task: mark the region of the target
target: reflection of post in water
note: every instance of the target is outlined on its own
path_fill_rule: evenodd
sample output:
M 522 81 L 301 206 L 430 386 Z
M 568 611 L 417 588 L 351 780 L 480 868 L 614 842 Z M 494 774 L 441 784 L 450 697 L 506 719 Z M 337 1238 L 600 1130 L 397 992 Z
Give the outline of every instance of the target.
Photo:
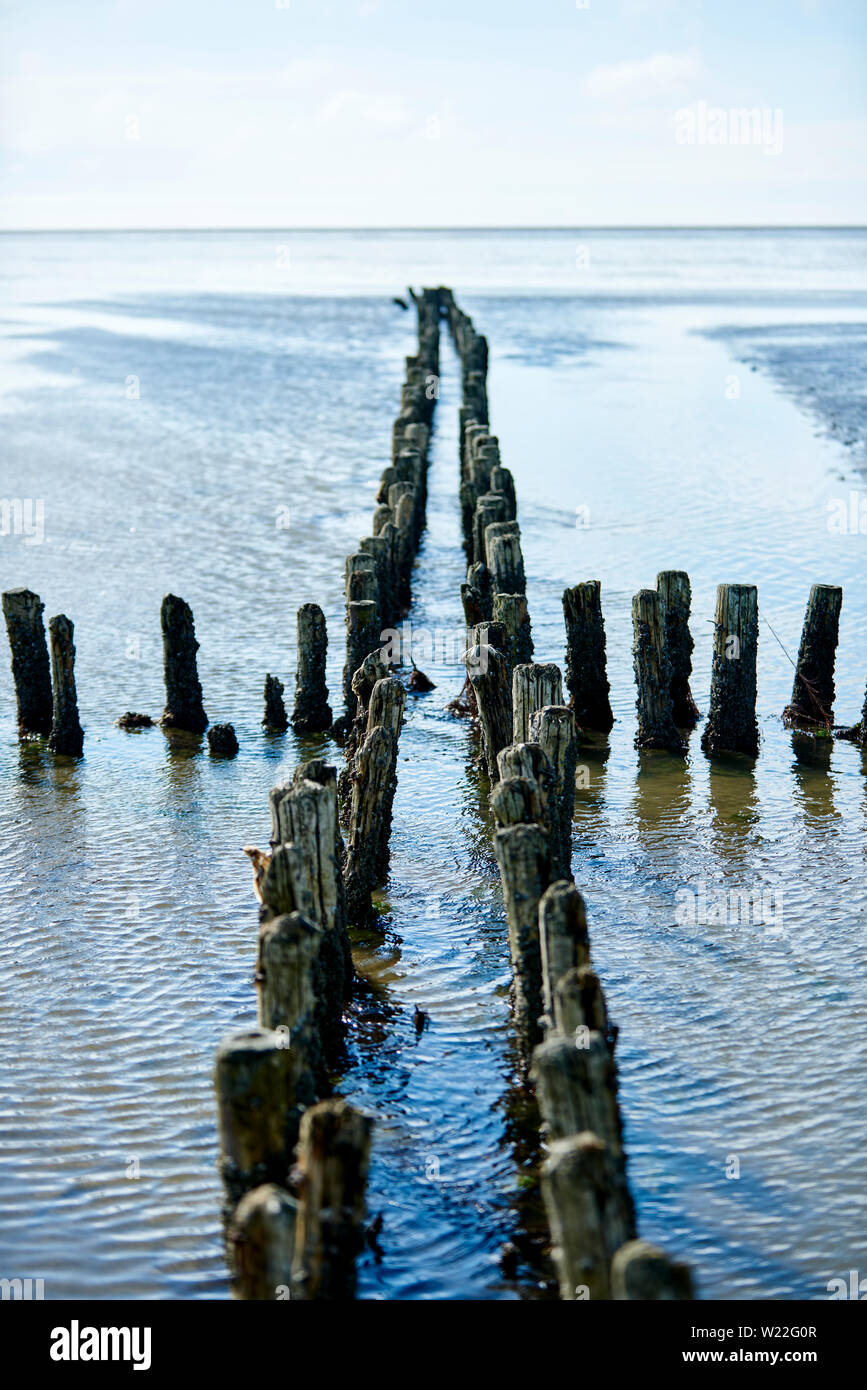
M 633 801 L 634 817 L 641 837 L 655 846 L 659 837 L 664 837 L 664 847 L 670 849 L 669 835 L 673 829 L 682 830 L 688 812 L 691 790 L 691 775 L 688 763 L 664 750 L 644 749 L 637 752 L 638 764 Z
M 580 839 L 592 842 L 598 837 L 600 822 L 606 808 L 607 765 L 610 757 L 610 746 L 605 735 L 593 735 L 583 730 L 578 749 L 575 776 L 575 801 L 573 815 L 573 829 Z
M 744 858 L 757 829 L 760 815 L 754 773 L 755 761 L 751 756 L 729 756 L 712 759 L 710 770 L 709 793 L 712 833 L 716 842 L 715 850 L 718 855 Z
M 167 754 L 164 774 L 172 810 L 176 814 L 183 814 L 192 809 L 198 809 L 198 799 L 201 777 L 200 757 L 203 746 L 203 736 L 178 729 L 163 728 L 167 746 Z
M 840 814 L 833 803 L 834 782 L 830 774 L 833 740 L 829 737 L 815 736 L 809 733 L 794 731 L 792 737 L 794 760 L 792 766 L 795 794 L 807 825 L 825 824 L 830 819 L 840 820 Z

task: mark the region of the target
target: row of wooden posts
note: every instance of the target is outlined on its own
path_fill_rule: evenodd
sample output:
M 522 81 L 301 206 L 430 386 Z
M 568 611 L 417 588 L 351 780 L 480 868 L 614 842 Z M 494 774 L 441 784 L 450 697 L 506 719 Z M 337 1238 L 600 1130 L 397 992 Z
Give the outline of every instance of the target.
M 419 352 L 409 360 L 393 442 L 392 463 L 383 471 L 372 531 L 346 563 L 347 650 L 344 687 L 347 709 L 341 723 L 347 764 L 341 774 L 321 760 L 309 761 L 270 793 L 271 835 L 268 853 L 248 846 L 261 906 L 257 968 L 258 1023 L 221 1044 L 214 1076 L 219 1103 L 221 1167 L 225 1190 L 229 1256 L 236 1296 L 247 1299 L 345 1299 L 355 1292 L 355 1261 L 365 1239 L 364 1197 L 372 1118 L 330 1094 L 330 1078 L 340 1060 L 344 1039 L 343 1015 L 355 978 L 347 926 L 364 923 L 374 914 L 373 893 L 387 878 L 398 743 L 406 699 L 405 687 L 380 660 L 380 632 L 409 609 L 412 566 L 424 525 L 430 424 L 436 396 L 425 384 L 438 373 L 439 301 L 428 291 L 418 299 Z M 307 730 L 331 725 L 324 682 L 325 619 L 309 604 L 299 615 L 299 680 Z
M 693 1294 L 689 1269 L 638 1237 L 628 1182 L 617 1093 L 616 1039 L 600 981 L 592 969 L 584 903 L 571 877 L 571 839 L 579 724 L 591 711 L 599 728 L 611 728 L 598 584 L 579 586 L 564 599 L 569 634 L 570 705 L 563 704 L 562 675 L 557 665 L 535 663 L 513 479 L 500 460 L 498 441 L 490 432 L 486 386 L 487 344 L 450 295 L 445 308 L 462 369 L 463 402 L 460 411 L 461 510 L 469 573 L 461 591 L 467 623 L 473 626 L 466 662 L 480 729 L 483 761 L 491 784 L 491 806 L 497 825 L 494 846 L 502 884 L 512 964 L 515 1026 L 544 1125 L 547 1154 L 540 1176 L 562 1299 L 691 1299 Z

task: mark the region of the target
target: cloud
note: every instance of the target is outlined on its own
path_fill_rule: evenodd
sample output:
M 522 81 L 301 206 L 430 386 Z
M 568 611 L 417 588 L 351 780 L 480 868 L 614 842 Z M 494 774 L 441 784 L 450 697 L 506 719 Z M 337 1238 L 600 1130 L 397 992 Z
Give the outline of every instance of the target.
M 664 96 L 671 97 L 683 91 L 702 71 L 701 60 L 693 53 L 659 53 L 646 59 L 629 61 L 596 67 L 588 75 L 585 82 L 585 92 L 592 100 L 610 102 L 635 103 Z

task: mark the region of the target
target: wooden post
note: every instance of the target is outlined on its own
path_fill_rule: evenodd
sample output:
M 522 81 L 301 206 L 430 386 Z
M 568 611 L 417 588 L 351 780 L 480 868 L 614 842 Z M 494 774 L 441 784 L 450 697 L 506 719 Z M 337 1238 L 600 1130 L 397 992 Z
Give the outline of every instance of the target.
M 508 658 L 494 646 L 482 641 L 473 644 L 467 652 L 466 659 L 468 675 L 476 697 L 481 728 L 485 769 L 492 784 L 498 780 L 497 754 L 512 741 L 512 711 L 509 678 L 510 668 Z
M 494 591 L 514 594 L 527 592 L 523 558 L 516 523 L 512 522 L 490 523 L 485 532 L 486 562 L 491 572 Z
M 362 665 L 364 658 L 380 647 L 380 634 L 377 621 L 377 604 L 369 600 L 347 602 L 346 618 L 347 632 L 347 653 L 343 679 L 346 708 L 350 717 L 354 717 L 356 705 L 355 695 L 352 689 L 352 678 L 356 670 Z
M 507 594 L 499 592 L 493 596 L 492 618 L 506 628 L 508 635 L 506 654 L 512 666 L 531 662 L 534 648 L 526 596 L 522 594 Z
M 509 745 L 500 751 L 497 758 L 498 774 L 502 781 L 517 779 L 531 783 L 535 786 L 541 813 L 532 817 L 541 827 L 551 850 L 557 813 L 555 773 L 548 756 L 537 742 L 529 742 Z M 502 824 L 510 823 L 503 819 Z
M 320 732 L 329 729 L 332 723 L 332 712 L 328 703 L 326 676 L 327 633 L 325 618 L 321 609 L 316 603 L 306 603 L 299 608 L 297 616 L 297 679 L 292 723 L 296 733 Z M 349 604 L 350 609 L 360 605 Z
M 354 1297 L 356 1281 L 355 1262 L 364 1242 L 365 1190 L 368 1172 L 372 1119 L 341 1100 L 326 1100 L 312 1107 L 303 1115 L 298 1152 L 301 1197 L 297 1222 L 292 1294 L 295 1299 L 341 1301 Z
M 269 796 L 274 850 L 271 867 L 263 885 L 263 897 L 276 914 L 298 911 L 323 928 L 317 975 L 319 979 L 317 1021 L 326 1055 L 334 1056 L 343 1040 L 342 1005 L 351 988 L 352 966 L 346 926 L 346 908 L 341 875 L 342 843 L 339 827 L 335 769 L 317 759 L 296 769 L 292 781 L 273 788 Z M 272 891 L 269 875 L 275 875 L 285 860 L 285 873 L 291 880 L 289 892 Z
M 466 584 L 461 586 L 461 594 L 465 617 L 468 628 L 490 620 L 493 616 L 493 592 L 491 575 L 485 564 L 475 564 L 469 565 Z
M 82 755 L 84 735 L 79 720 L 74 670 L 75 650 L 73 641 L 74 625 L 64 614 L 49 619 L 49 632 L 53 705 L 53 715 L 48 747 L 54 753 L 77 757 Z
M 266 1301 L 291 1297 L 292 1265 L 295 1251 L 298 1202 L 274 1182 L 258 1186 L 244 1195 L 233 1214 L 228 1231 L 229 1260 L 233 1277 L 233 1297 L 242 1300 Z
M 757 589 L 750 585 L 719 585 L 717 590 L 714 645 L 709 713 L 701 740 L 703 749 L 709 754 L 728 753 L 757 754 L 759 739 L 756 717 L 756 668 L 758 629 Z
M 186 602 L 172 593 L 163 598 L 161 609 L 161 623 L 163 644 L 166 705 L 161 721 L 164 726 L 200 734 L 205 731 L 208 721 L 202 702 L 202 691 L 198 676 L 196 655 L 199 645 L 196 639 L 192 611 Z
M 264 689 L 264 716 L 262 724 L 269 732 L 285 732 L 289 726 L 283 697 L 284 687 L 282 682 L 276 677 L 266 673 Z
M 494 846 L 501 877 L 514 979 L 514 1009 L 516 1029 L 523 1049 L 528 1052 L 541 1035 L 539 1021 L 542 1011 L 542 979 L 538 921 L 538 903 L 550 881 L 550 851 L 546 836 L 538 825 L 519 824 L 496 831 Z
M 368 713 L 368 732 L 355 757 L 351 775 L 352 784 L 347 848 L 344 872 L 347 907 L 350 920 L 356 923 L 367 921 L 372 911 L 371 890 L 387 876 L 389 855 L 388 847 L 393 799 L 395 791 L 398 740 L 406 697 L 405 689 L 394 677 L 377 682 L 371 695 Z
M 316 1078 L 323 1078 L 323 1062 L 317 1015 L 319 1011 L 316 987 L 316 974 L 323 930 L 296 911 L 264 922 L 260 929 L 257 972 L 256 976 L 259 1026 L 284 1034 L 288 1045 L 301 1050 Z
M 566 682 L 578 726 L 605 733 L 609 732 L 614 722 L 609 696 L 610 689 L 606 671 L 606 641 L 601 605 L 601 586 L 599 581 L 587 581 L 565 590 L 562 599 L 566 631 Z
M 530 716 L 545 706 L 552 705 L 562 705 L 562 677 L 559 668 L 555 664 L 525 663 L 515 667 L 512 677 L 513 742 L 519 743 L 531 741 L 530 728 Z
M 592 969 L 587 965 L 568 970 L 557 979 L 553 993 L 553 1025 L 556 1030 L 568 1038 L 583 1042 L 591 1032 L 598 1032 L 613 1051 L 616 1041 L 617 1031 L 609 1019 L 606 1002 L 600 981 Z
M 791 702 L 784 712 L 784 721 L 791 726 L 832 729 L 835 692 L 834 671 L 842 596 L 842 588 L 826 585 L 813 585 L 810 592 L 802 633 Z
M 670 687 L 670 669 L 665 643 L 662 602 L 656 590 L 644 589 L 634 596 L 632 606 L 634 637 L 633 655 L 637 689 L 638 724 L 635 739 L 636 748 L 655 748 L 685 753 L 686 746 L 674 723 Z
M 589 943 L 584 900 L 573 883 L 558 879 L 547 888 L 539 902 L 539 927 L 544 1009 L 549 1018 L 555 1019 L 554 998 L 555 988 L 559 979 L 572 969 L 589 964 Z
M 236 756 L 239 750 L 239 746 L 235 730 L 231 723 L 212 725 L 207 731 L 207 742 L 211 755 L 232 758 Z
M 611 1299 L 611 1260 L 613 1252 L 634 1235 L 634 1228 L 620 1202 L 611 1199 L 616 1186 L 615 1162 L 605 1143 L 594 1133 L 585 1131 L 553 1143 L 542 1169 L 542 1191 L 554 1244 L 552 1253 L 558 1273 L 561 1300 L 607 1300 Z
M 49 658 L 42 615 L 45 608 L 38 595 L 25 588 L 16 588 L 2 593 L 2 604 L 11 652 L 12 671 L 16 694 L 19 737 L 25 738 L 32 735 L 47 735 L 52 731 L 53 703 Z
M 627 1242 L 614 1252 L 611 1273 L 611 1296 L 614 1300 L 667 1301 L 693 1301 L 695 1297 L 691 1272 L 687 1265 L 673 1260 L 662 1251 L 648 1242 L 636 1239 Z
M 699 712 L 691 693 L 690 683 L 694 643 L 689 626 L 691 599 L 691 589 L 688 573 L 673 570 L 657 573 L 657 590 L 663 603 L 664 641 L 669 661 L 670 679 L 669 685 L 674 723 L 680 729 L 692 729 L 698 721 Z
M 552 873 L 555 878 L 571 879 L 572 834 L 575 794 L 575 778 L 578 749 L 578 739 L 574 715 L 571 709 L 562 705 L 547 705 L 532 713 L 529 720 L 529 734 L 532 741 L 538 743 L 546 754 L 554 771 L 556 814 L 554 820 L 552 846 Z
M 477 500 L 473 523 L 473 558 L 475 563 L 487 564 L 486 545 L 486 528 L 489 524 L 507 521 L 507 501 L 502 493 L 485 493 Z
M 220 1143 L 220 1170 L 232 1207 L 250 1189 L 269 1181 L 285 1185 L 299 1131 L 301 1113 L 315 1101 L 313 1078 L 302 1055 L 285 1044 L 285 1036 L 256 1026 L 225 1039 L 217 1053 L 215 1081 L 218 1102 Z
M 547 808 L 543 804 L 538 783 L 531 779 L 519 776 L 508 776 L 503 778 L 493 787 L 490 797 L 490 808 L 499 826 L 504 828 L 515 824 L 538 824 L 544 826 Z

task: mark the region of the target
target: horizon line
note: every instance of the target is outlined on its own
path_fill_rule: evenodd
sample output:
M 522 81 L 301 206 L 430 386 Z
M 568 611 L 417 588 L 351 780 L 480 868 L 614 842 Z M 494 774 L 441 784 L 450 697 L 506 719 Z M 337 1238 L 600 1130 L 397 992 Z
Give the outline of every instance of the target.
M 866 231 L 867 223 L 778 223 L 746 224 L 742 223 L 626 224 L 569 224 L 523 225 L 517 224 L 411 226 L 383 225 L 378 226 L 290 225 L 276 223 L 267 225 L 235 226 L 206 225 L 196 226 L 114 227 L 100 226 L 78 227 L 0 227 L 0 235 L 43 234 L 134 234 L 161 233 L 181 234 L 198 233 L 256 233 L 277 231 L 291 233 L 451 233 L 462 232 L 479 233 L 502 232 L 626 232 L 767 231 Z

